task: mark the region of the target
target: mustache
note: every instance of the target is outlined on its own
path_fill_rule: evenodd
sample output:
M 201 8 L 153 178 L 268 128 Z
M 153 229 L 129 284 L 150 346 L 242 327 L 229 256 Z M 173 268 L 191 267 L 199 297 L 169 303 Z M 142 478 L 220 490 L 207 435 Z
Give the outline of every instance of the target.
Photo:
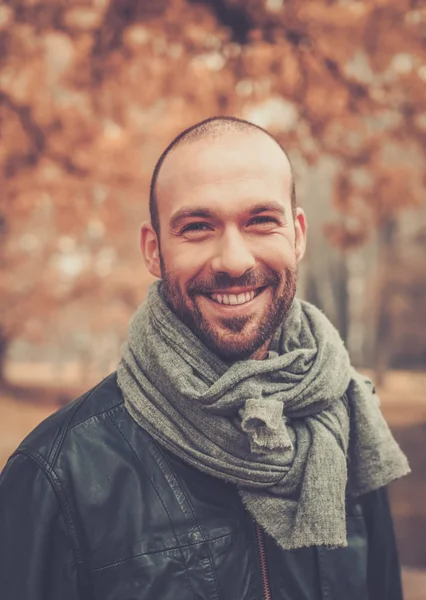
M 196 279 L 189 281 L 186 287 L 189 295 L 208 294 L 213 292 L 218 289 L 224 290 L 238 287 L 256 288 L 270 286 L 277 286 L 282 279 L 277 272 L 270 271 L 267 273 L 260 273 L 248 272 L 236 278 L 235 278 L 224 272 L 216 274 L 208 279 Z

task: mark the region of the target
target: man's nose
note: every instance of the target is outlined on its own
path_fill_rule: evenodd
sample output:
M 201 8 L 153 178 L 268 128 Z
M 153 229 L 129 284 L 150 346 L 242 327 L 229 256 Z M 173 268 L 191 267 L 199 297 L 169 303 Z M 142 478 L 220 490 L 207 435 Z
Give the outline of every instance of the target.
M 255 259 L 251 251 L 243 237 L 239 232 L 231 232 L 222 236 L 218 243 L 217 253 L 211 262 L 211 268 L 216 273 L 226 273 L 235 278 L 240 276 L 255 266 Z

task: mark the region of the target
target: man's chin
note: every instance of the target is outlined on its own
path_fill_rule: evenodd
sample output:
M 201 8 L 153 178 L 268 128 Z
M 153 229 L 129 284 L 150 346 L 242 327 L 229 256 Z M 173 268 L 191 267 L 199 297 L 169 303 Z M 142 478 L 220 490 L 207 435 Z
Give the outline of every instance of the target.
M 246 359 L 250 357 L 265 344 L 265 340 L 259 338 L 257 334 L 249 335 L 245 333 L 228 331 L 230 329 L 220 330 L 216 329 L 213 335 L 211 328 L 203 328 L 196 333 L 199 338 L 214 354 L 228 362 Z
M 227 362 L 233 362 L 249 358 L 267 344 L 271 337 L 271 333 L 265 325 L 269 320 L 267 311 L 260 314 L 253 314 L 253 312 L 231 316 L 221 314 L 215 315 L 209 308 L 205 311 L 205 299 L 194 298 L 194 303 L 198 317 L 191 328 L 197 337 L 215 354 Z
M 261 359 L 277 327 L 281 324 L 286 313 L 286 302 L 281 298 L 276 299 L 276 292 L 270 297 L 271 291 L 268 287 L 252 301 L 246 305 L 231 307 L 216 305 L 208 298 L 200 294 L 184 294 L 172 293 L 165 287 L 165 299 L 178 317 L 200 340 L 207 347 L 215 354 L 227 362 L 233 362 L 250 358 Z

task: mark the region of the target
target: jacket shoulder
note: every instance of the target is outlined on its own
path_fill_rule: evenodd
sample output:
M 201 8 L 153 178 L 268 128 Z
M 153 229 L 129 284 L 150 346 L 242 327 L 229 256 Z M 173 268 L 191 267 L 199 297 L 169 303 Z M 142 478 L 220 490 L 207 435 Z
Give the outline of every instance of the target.
M 22 453 L 36 455 L 52 467 L 63 446 L 70 431 L 83 426 L 85 430 L 85 435 L 90 436 L 90 427 L 96 428 L 94 417 L 102 418 L 110 411 L 125 404 L 117 382 L 117 374 L 114 372 L 94 387 L 75 400 L 55 412 L 39 424 L 21 443 L 14 454 Z

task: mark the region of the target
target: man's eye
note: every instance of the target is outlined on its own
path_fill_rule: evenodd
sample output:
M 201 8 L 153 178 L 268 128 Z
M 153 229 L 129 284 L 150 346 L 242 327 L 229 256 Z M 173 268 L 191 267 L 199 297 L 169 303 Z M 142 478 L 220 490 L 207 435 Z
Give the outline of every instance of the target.
M 205 223 L 195 222 L 196 223 L 191 223 L 185 226 L 181 231 L 181 233 L 194 232 L 202 232 L 206 231 L 210 229 L 209 225 Z

